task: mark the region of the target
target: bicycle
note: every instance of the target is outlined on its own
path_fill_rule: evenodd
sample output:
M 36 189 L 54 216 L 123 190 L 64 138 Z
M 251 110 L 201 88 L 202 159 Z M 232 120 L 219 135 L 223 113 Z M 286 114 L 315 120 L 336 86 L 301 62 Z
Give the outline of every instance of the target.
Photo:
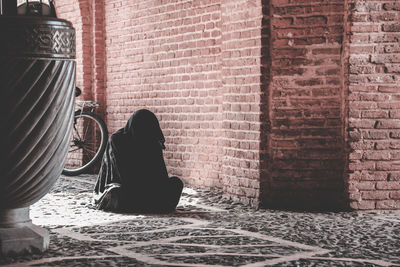
M 62 174 L 69 176 L 73 176 L 88 172 L 101 158 L 105 150 L 108 136 L 108 131 L 105 123 L 102 118 L 94 113 L 95 108 L 96 108 L 100 105 L 95 102 L 82 100 L 76 100 L 74 104 L 78 107 L 75 111 L 74 115 L 72 135 L 70 145 L 70 150 L 69 150 Z M 78 96 L 81 94 L 81 90 L 77 87 L 74 95 Z

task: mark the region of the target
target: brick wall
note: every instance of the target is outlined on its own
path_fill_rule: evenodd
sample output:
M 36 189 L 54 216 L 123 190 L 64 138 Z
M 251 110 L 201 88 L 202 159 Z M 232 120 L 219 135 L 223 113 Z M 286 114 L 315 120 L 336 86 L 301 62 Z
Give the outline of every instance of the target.
M 91 18 L 92 18 L 92 55 L 92 86 L 91 90 L 93 95 L 92 97 L 96 102 L 100 104 L 100 108 L 98 108 L 96 112 L 107 121 L 106 112 L 106 95 L 107 69 L 106 46 L 106 35 L 105 4 L 105 0 L 97 0 L 93 1 L 91 10 L 92 10 Z
M 234 198 L 254 205 L 258 205 L 260 186 L 260 147 L 261 125 L 260 121 L 261 111 L 260 107 L 262 86 L 261 60 L 261 32 L 263 17 L 262 2 L 258 0 L 227 0 L 222 2 L 222 44 L 223 120 L 224 136 L 223 140 L 224 149 L 223 166 L 221 172 L 224 191 Z
M 271 158 L 268 162 L 269 177 L 263 180 L 263 196 L 266 206 L 314 208 L 339 207 L 343 205 L 344 186 L 342 178 L 344 166 L 342 104 L 342 93 L 343 89 L 341 52 L 343 35 L 344 1 L 306 1 L 272 0 L 270 4 L 271 19 L 271 79 L 268 112 L 271 123 L 269 154 Z
M 98 111 L 101 115 L 105 116 L 105 84 L 106 80 L 105 39 L 106 37 L 105 32 L 104 1 L 80 0 L 81 1 L 62 0 L 58 0 L 55 1 L 57 17 L 71 21 L 76 31 L 76 38 L 77 52 L 76 56 L 77 64 L 77 86 L 82 89 L 82 98 L 96 101 L 101 105 Z
M 170 174 L 183 177 L 186 183 L 197 186 L 222 188 L 229 197 L 257 206 L 260 201 L 266 207 L 315 209 L 324 208 L 337 209 L 349 206 L 354 209 L 379 209 L 400 208 L 400 152 L 400 117 L 395 109 L 399 107 L 399 69 L 400 9 L 398 1 L 314 0 L 190 0 L 90 1 L 57 0 L 57 13 L 73 22 L 77 30 L 78 56 L 78 85 L 85 87 L 84 96 L 98 100 L 105 109 L 100 110 L 106 118 L 110 133 L 122 127 L 133 112 L 140 108 L 148 108 L 158 116 L 167 140 L 166 163 Z
M 234 198 L 257 204 L 259 187 L 259 171 L 260 107 L 260 62 L 261 46 L 260 41 L 262 17 L 262 7 L 259 1 L 177 1 L 123 1 L 119 0 L 96 4 L 83 1 L 79 4 L 84 6 L 88 3 L 88 10 L 82 21 L 89 21 L 89 26 L 82 34 L 93 39 L 84 43 L 83 51 L 92 57 L 90 62 L 78 62 L 81 68 L 90 70 L 84 80 L 87 84 L 86 98 L 92 97 L 101 103 L 104 85 L 108 88 L 104 98 L 107 109 L 106 117 L 110 133 L 122 127 L 131 114 L 139 108 L 147 108 L 155 112 L 159 118 L 167 140 L 166 161 L 170 174 L 182 176 L 188 184 L 210 187 L 224 187 L 225 191 Z M 61 8 L 59 3 L 59 12 L 66 18 L 74 18 L 75 14 Z M 106 52 L 104 60 L 99 56 L 102 52 L 101 41 L 105 39 Z M 100 10 L 104 10 L 105 24 L 101 32 L 103 14 Z M 98 74 L 101 63 L 105 68 L 105 72 Z M 78 78 L 78 85 L 82 82 Z
M 182 176 L 189 184 L 210 187 L 222 187 L 231 196 L 254 204 L 258 201 L 259 183 L 259 159 L 260 75 L 261 34 L 262 8 L 259 1 L 166 1 L 163 5 L 153 1 L 125 2 L 123 6 L 121 1 L 107 1 L 106 7 L 108 20 L 106 28 L 107 36 L 107 100 L 109 125 L 113 131 L 121 126 L 135 109 L 146 107 L 155 112 L 159 118 L 167 140 L 166 160 L 170 174 Z
M 84 79 L 83 64 L 84 58 L 88 59 L 86 55 L 86 47 L 84 50 L 83 39 L 83 28 L 86 32 L 86 27 L 87 27 L 84 23 L 81 13 L 81 9 L 78 1 L 62 0 L 57 0 L 55 3 L 57 15 L 59 17 L 67 20 L 71 22 L 76 31 L 76 59 L 77 65 L 76 76 L 77 84 L 82 87 Z
M 219 1 L 129 1 L 116 0 L 106 1 L 107 63 L 107 92 L 108 122 L 111 132 L 123 126 L 132 113 L 139 108 L 147 108 L 154 112 L 158 117 L 166 138 L 167 149 L 164 154 L 170 175 L 182 176 L 187 183 L 209 187 L 220 187 L 220 173 L 222 158 L 221 138 L 223 134 L 222 127 L 221 58 L 221 6 Z
M 352 0 L 348 5 L 349 15 L 349 66 L 348 115 L 349 119 L 347 124 L 349 151 L 349 159 L 347 180 L 351 207 L 355 209 L 400 209 L 400 130 L 400 74 L 400 1 L 356 1 Z

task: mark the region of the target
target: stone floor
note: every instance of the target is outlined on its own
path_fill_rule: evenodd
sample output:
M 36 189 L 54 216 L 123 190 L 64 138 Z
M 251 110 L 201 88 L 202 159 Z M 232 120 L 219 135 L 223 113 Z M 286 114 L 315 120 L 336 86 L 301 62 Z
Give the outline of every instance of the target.
M 225 199 L 217 192 L 202 190 L 185 189 L 177 211 L 173 214 L 163 215 L 115 214 L 94 210 L 91 204 L 91 192 L 95 176 L 80 176 L 78 177 L 61 177 L 51 192 L 31 208 L 31 215 L 33 222 L 50 230 L 51 235 L 50 248 L 45 253 L 27 256 L 12 257 L 0 259 L 0 264 L 10 266 L 249 266 L 400 266 L 400 212 L 374 213 L 304 213 L 264 210 L 256 211 Z

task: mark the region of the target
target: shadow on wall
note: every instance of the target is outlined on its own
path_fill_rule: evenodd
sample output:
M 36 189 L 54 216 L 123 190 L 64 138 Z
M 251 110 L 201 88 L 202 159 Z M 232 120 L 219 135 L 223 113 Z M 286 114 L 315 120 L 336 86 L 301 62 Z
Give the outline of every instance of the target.
M 342 112 L 342 101 L 343 81 L 341 56 L 343 37 L 344 4 L 314 3 L 285 4 L 284 1 L 264 0 L 263 5 L 264 15 L 262 33 L 262 113 L 261 117 L 262 127 L 262 137 L 260 150 L 261 166 L 261 206 L 269 208 L 308 210 L 344 210 L 347 205 L 345 197 L 343 176 L 345 159 Z

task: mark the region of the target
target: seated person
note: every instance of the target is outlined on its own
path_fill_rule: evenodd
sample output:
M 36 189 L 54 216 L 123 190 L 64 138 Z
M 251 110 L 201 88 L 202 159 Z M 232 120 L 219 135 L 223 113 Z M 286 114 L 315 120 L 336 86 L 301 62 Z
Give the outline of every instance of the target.
M 179 201 L 183 187 L 182 181 L 177 177 L 173 177 L 169 178 L 163 157 L 163 152 L 165 139 L 156 117 L 150 110 L 142 109 L 135 112 L 128 121 L 125 127 L 119 130 L 110 136 L 104 156 L 94 191 L 94 199 L 97 209 L 128 212 L 160 212 L 162 213 L 174 211 Z

